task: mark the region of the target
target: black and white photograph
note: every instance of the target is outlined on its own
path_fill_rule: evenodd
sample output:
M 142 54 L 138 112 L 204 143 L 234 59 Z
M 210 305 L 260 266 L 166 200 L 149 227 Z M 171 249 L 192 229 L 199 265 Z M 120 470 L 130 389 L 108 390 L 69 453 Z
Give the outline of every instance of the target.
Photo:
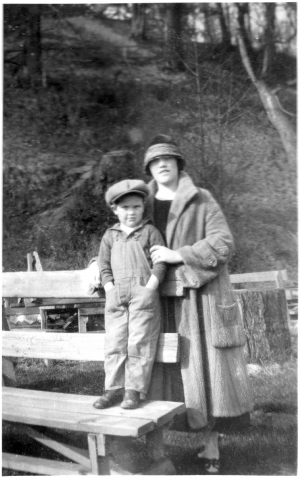
M 1 2 L 2 36 L 2 336 L 2 476 L 120 475 L 281 477 L 298 476 L 298 232 L 297 135 L 297 2 L 95 2 L 27 2 Z

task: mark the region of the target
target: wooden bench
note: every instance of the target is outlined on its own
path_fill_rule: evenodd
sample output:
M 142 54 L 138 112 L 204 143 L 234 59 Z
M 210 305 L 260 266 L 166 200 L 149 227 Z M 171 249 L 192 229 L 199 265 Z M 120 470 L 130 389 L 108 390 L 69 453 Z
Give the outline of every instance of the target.
M 44 445 L 65 456 L 69 461 L 65 462 L 8 453 L 3 454 L 3 467 L 38 474 L 54 475 L 63 474 L 95 475 L 116 473 L 110 461 L 110 449 L 117 437 L 126 444 L 130 438 L 144 437 L 152 463 L 140 474 L 175 474 L 175 470 L 170 460 L 163 456 L 163 429 L 176 415 L 185 413 L 184 403 L 157 401 L 143 401 L 138 409 L 130 411 L 124 410 L 119 405 L 106 410 L 95 410 L 92 405 L 99 396 L 91 396 L 39 391 L 4 386 L 2 407 L 3 411 L 3 420 L 13 423 L 20 430 Z M 62 360 L 104 361 L 105 332 L 80 333 L 37 331 L 4 331 L 2 353 L 6 362 L 11 357 L 42 358 Z M 54 298 L 62 300 L 66 297 L 75 299 L 86 298 L 98 299 L 102 297 L 98 291 L 89 297 L 86 293 L 85 272 L 81 271 L 69 272 L 23 272 L 3 274 L 3 298 Z M 179 361 L 179 334 L 161 334 L 159 339 L 156 360 L 158 362 L 174 363 Z M 87 435 L 88 451 L 69 445 L 63 439 L 54 439 L 52 434 L 42 433 L 33 427 L 45 427 L 56 430 L 81 432 Z M 131 474 L 131 471 L 123 470 L 119 474 Z
M 35 321 L 35 325 L 23 323 L 20 328 L 39 328 L 50 331 L 56 328 L 56 324 L 51 325 L 50 317 L 57 313 L 64 317 L 69 311 L 70 317 L 76 315 L 78 331 L 83 332 L 90 330 L 104 330 L 103 320 L 105 301 L 105 295 L 102 288 L 90 295 L 88 294 L 89 286 L 85 277 L 85 270 L 52 272 L 43 271 L 42 265 L 38 253 L 34 252 L 27 254 L 27 271 L 9 274 L 5 274 L 5 283 L 3 295 L 5 298 L 6 314 L 8 318 L 15 318 L 22 315 L 25 319 L 30 315 L 36 316 L 40 315 L 41 321 L 40 325 Z M 174 271 L 170 270 L 161 288 L 161 296 L 183 296 L 184 290 L 180 280 L 176 278 Z M 24 298 L 15 296 L 15 300 L 10 299 L 4 293 L 16 294 L 21 291 L 24 293 Z M 36 292 L 34 296 L 28 297 L 29 292 Z M 101 316 L 96 322 L 95 315 Z M 94 322 L 89 322 L 92 317 Z M 29 276 L 27 272 L 32 272 Z

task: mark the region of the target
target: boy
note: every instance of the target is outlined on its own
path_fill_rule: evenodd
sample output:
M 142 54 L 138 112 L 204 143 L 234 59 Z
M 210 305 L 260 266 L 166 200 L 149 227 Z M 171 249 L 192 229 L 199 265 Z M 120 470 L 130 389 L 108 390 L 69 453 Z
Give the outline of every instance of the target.
M 154 245 L 165 245 L 160 232 L 152 225 L 148 219 L 143 219 L 145 200 L 149 193 L 147 185 L 142 180 L 123 180 L 109 188 L 105 196 L 105 200 L 118 218 L 119 222 L 105 232 L 101 242 L 98 260 L 102 284 L 106 292 L 105 323 L 106 336 L 105 359 L 105 393 L 94 403 L 94 407 L 101 409 L 110 407 L 122 400 L 121 407 L 125 409 L 133 409 L 138 407 L 140 399 L 140 393 L 146 394 L 150 383 L 152 368 L 154 362 L 160 327 L 158 285 L 163 280 L 166 270 L 166 265 L 162 262 L 152 266 L 149 250 Z

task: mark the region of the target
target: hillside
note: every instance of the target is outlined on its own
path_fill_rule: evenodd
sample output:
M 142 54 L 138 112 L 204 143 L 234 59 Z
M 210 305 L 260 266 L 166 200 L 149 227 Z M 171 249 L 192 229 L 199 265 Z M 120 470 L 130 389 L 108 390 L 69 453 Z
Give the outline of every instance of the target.
M 149 42 L 138 43 L 128 37 L 126 26 L 89 18 L 75 17 L 60 22 L 46 18 L 43 22 L 43 49 L 46 85 L 41 91 L 33 91 L 13 75 L 9 64 L 4 71 L 4 209 L 3 263 L 5 271 L 26 269 L 26 253 L 35 249 L 39 251 L 45 269 L 84 268 L 89 258 L 97 252 L 99 240 L 111 217 L 97 189 L 97 178 L 87 174 L 96 169 L 104 153 L 112 150 L 129 149 L 135 153 L 137 177 L 142 175 L 141 165 L 145 146 L 152 135 L 159 133 L 173 134 L 186 156 L 187 169 L 198 185 L 210 190 L 221 204 L 235 237 L 236 251 L 230 264 L 231 272 L 255 271 L 287 268 L 291 279 L 297 279 L 297 213 L 296 168 L 288 165 L 279 137 L 268 119 L 255 90 L 237 59 L 221 62 L 199 53 L 198 77 L 192 60 L 190 69 L 182 73 L 174 73 L 168 68 L 160 45 Z M 86 171 L 86 182 L 81 181 Z

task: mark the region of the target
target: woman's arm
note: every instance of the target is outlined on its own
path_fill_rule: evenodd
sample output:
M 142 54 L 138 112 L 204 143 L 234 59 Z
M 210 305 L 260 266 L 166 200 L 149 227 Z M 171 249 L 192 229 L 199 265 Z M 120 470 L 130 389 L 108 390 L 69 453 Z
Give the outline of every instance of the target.
M 192 245 L 185 245 L 174 251 L 169 249 L 156 246 L 152 248 L 152 258 L 154 263 L 163 260 L 168 263 L 178 265 L 177 271 L 185 287 L 190 288 L 198 288 L 214 278 L 219 274 L 224 264 L 228 261 L 233 250 L 233 238 L 225 218 L 218 204 L 209 192 L 206 191 L 204 201 L 206 202 L 205 225 L 205 237 Z

